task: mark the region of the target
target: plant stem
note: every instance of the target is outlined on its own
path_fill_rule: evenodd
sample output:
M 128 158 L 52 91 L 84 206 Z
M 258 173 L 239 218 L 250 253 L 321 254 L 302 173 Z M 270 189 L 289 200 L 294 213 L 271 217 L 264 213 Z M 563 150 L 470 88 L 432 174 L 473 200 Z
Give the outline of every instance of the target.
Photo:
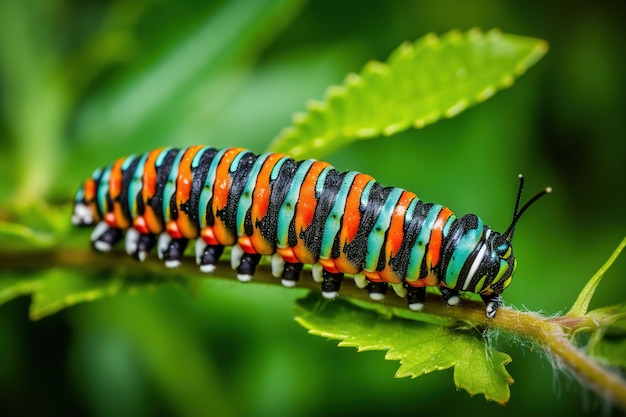
M 524 338 L 540 346 L 554 359 L 600 396 L 626 410 L 626 381 L 616 374 L 597 363 L 583 351 L 574 345 L 567 335 L 579 331 L 589 331 L 598 327 L 590 317 L 546 317 L 536 313 L 519 311 L 506 307 L 500 308 L 495 319 L 486 318 L 483 303 L 463 299 L 463 307 L 448 307 L 433 295 L 429 295 L 424 312 L 469 323 L 473 326 L 482 326 L 516 335 Z M 180 277 L 181 273 L 188 276 L 198 276 L 198 270 L 192 259 L 186 259 L 180 269 L 175 272 L 165 269 L 159 261 L 153 258 L 141 264 L 121 252 L 115 252 L 105 255 L 99 255 L 84 249 L 55 249 L 36 253 L 28 252 L 0 253 L 0 264 L 3 268 L 24 271 L 31 269 L 37 270 L 55 267 L 110 270 L 122 268 L 126 270 L 146 272 L 162 277 L 168 275 Z M 341 289 L 341 297 L 371 302 L 366 292 L 347 282 Z M 272 276 L 269 266 L 260 264 L 254 277 L 254 282 L 273 285 L 280 285 L 280 281 Z M 210 279 L 234 279 L 234 273 L 225 262 L 221 262 L 213 276 L 201 275 Z M 405 300 L 389 294 L 384 301 L 384 305 L 393 308 L 406 308 Z M 310 279 L 305 278 L 298 282 L 298 287 L 319 290 L 319 284 Z

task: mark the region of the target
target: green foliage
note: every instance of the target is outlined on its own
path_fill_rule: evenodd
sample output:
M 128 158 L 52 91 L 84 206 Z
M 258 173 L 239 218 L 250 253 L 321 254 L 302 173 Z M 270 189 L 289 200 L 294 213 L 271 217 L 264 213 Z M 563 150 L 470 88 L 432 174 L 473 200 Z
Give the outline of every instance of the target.
M 602 310 L 603 316 L 608 316 L 612 318 L 613 323 L 609 326 L 599 329 L 592 337 L 588 347 L 589 353 L 608 365 L 621 369 L 622 372 L 626 371 L 626 305 L 616 306 Z
M 550 37 L 556 54 L 516 88 L 452 121 L 415 133 L 412 129 L 455 115 L 508 85 L 546 51 L 544 41 L 495 32 L 452 32 L 400 46 L 386 62 L 368 63 L 360 74 L 349 74 L 343 86 L 329 88 L 323 102 L 314 101 L 279 138 L 279 148 L 306 157 L 325 154 L 356 139 L 397 134 L 393 143 L 358 143 L 333 157 L 351 169 L 359 169 L 447 203 L 455 200 L 454 209 L 508 216 L 509 208 L 498 204 L 505 177 L 531 171 L 538 184 L 549 180 L 557 191 L 536 222 L 530 215 L 515 241 L 521 264 L 513 290 L 504 295 L 508 303 L 550 313 L 567 306 L 613 238 L 623 233 L 623 139 L 622 118 L 609 110 L 621 108 L 622 53 L 611 46 L 622 25 L 599 24 L 585 8 L 570 10 L 578 31 L 556 30 L 563 8 L 543 4 L 518 9 L 498 0 L 486 8 L 445 7 L 433 3 L 361 5 L 311 2 L 299 18 L 302 0 L 190 2 L 6 0 L 0 3 L 0 176 L 0 357 L 3 415 L 49 415 L 62 405 L 95 404 L 94 415 L 122 415 L 128 397 L 145 407 L 125 415 L 206 415 L 206 409 L 224 416 L 229 407 L 243 414 L 294 415 L 382 414 L 392 407 L 400 413 L 437 411 L 451 396 L 448 374 L 404 382 L 386 378 L 384 361 L 332 352 L 322 362 L 314 340 L 300 336 L 288 313 L 294 293 L 272 288 L 278 296 L 267 298 L 268 287 L 200 279 L 193 264 L 173 273 L 152 260 L 139 266 L 120 253 L 96 256 L 87 251 L 88 234 L 70 228 L 68 202 L 79 181 L 94 168 L 120 156 L 167 144 L 179 146 L 202 142 L 217 146 L 242 145 L 261 151 L 297 106 L 373 56 L 386 56 L 390 47 L 427 31 L 479 25 Z M 454 381 L 459 386 L 502 402 L 508 395 L 507 357 L 486 345 L 475 329 L 450 315 L 471 310 L 468 305 L 436 314 L 415 314 L 403 309 L 356 309 L 353 300 L 306 313 L 310 323 L 344 337 L 340 324 L 322 315 L 337 308 L 352 316 L 371 318 L 377 329 L 406 327 L 411 335 L 441 332 L 441 341 L 467 343 L 478 356 L 454 364 L 455 379 L 464 368 L 469 377 Z M 598 280 L 581 293 L 574 317 L 559 317 L 586 341 L 589 353 L 613 366 L 624 367 L 624 306 L 596 307 L 624 301 L 622 280 L 609 277 L 595 290 Z M 536 366 L 534 355 L 511 354 L 517 382 L 507 412 L 526 416 L 550 401 L 564 415 L 580 413 L 578 392 L 555 399 L 551 370 Z M 401 359 L 401 373 L 416 375 L 439 366 L 454 366 L 445 353 L 429 364 L 408 369 L 417 356 Z M 360 327 L 343 340 L 365 348 L 382 345 Z M 458 396 L 453 399 L 464 414 L 475 414 L 492 405 Z M 443 343 L 424 339 L 410 349 L 443 348 Z M 199 298 L 173 297 L 172 287 L 190 289 Z M 401 353 L 403 336 L 390 340 L 386 349 Z M 26 298 L 31 296 L 29 316 L 38 322 L 24 323 Z M 364 390 L 380 393 L 374 402 L 364 398 Z M 84 399 L 77 401 L 66 392 L 83 390 Z M 572 196 L 583 197 L 594 204 L 573 204 Z M 478 383 L 491 375 L 496 378 L 493 386 Z M 225 266 L 215 276 L 233 277 Z M 622 263 L 610 272 L 624 271 Z M 416 137 L 424 139 L 412 150 Z
M 593 296 L 605 273 L 615 261 L 626 246 L 626 239 L 625 237 L 607 261 L 588 282 L 580 293 L 574 304 L 568 313 L 568 316 L 584 316 L 587 312 L 590 303 Z
M 501 404 L 507 403 L 510 395 L 509 386 L 514 381 L 504 367 L 512 360 L 507 354 L 492 349 L 477 328 L 458 328 L 463 324 L 457 323 L 451 327 L 427 323 L 421 320 L 419 314 L 414 315 L 415 321 L 396 317 L 386 318 L 375 312 L 364 310 L 347 301 L 341 300 L 330 302 L 323 300 L 319 295 L 311 294 L 307 298 L 299 300 L 296 321 L 309 330 L 311 334 L 340 341 L 339 346 L 354 347 L 361 351 L 386 350 L 385 360 L 399 360 L 401 365 L 396 374 L 397 378 L 408 377 L 415 378 L 431 372 L 454 368 L 454 382 L 457 388 L 462 388 L 472 395 L 482 392 L 486 399 L 495 401 Z
M 375 137 L 380 135 L 391 136 L 412 126 L 420 128 L 437 121 L 442 117 L 453 117 L 475 104 L 490 98 L 497 91 L 512 85 L 515 78 L 522 74 L 547 52 L 547 43 L 542 40 L 506 34 L 493 30 L 484 34 L 477 28 L 464 33 L 452 31 L 439 38 L 433 34 L 427 35 L 413 43 L 404 43 L 394 51 L 385 63 L 370 61 L 359 74 L 349 74 L 341 87 L 334 86 L 327 90 L 325 102 L 309 101 L 307 113 L 294 115 L 294 127 L 285 129 L 270 147 L 272 151 L 283 152 L 298 158 L 318 157 L 358 139 Z

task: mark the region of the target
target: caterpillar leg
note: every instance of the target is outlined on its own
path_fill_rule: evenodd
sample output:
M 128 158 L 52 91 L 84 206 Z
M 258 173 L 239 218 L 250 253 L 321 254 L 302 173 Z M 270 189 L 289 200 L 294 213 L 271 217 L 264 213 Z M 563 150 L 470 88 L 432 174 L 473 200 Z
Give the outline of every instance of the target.
M 443 301 L 447 303 L 448 305 L 453 306 L 460 304 L 460 293 L 458 290 L 454 290 L 446 287 L 441 287 L 439 288 L 442 294 Z
M 152 234 L 142 234 L 134 228 L 127 229 L 125 240 L 125 251 L 131 256 L 140 261 L 145 261 L 150 251 L 156 244 L 156 237 Z
M 390 284 L 397 296 L 401 298 L 405 298 L 407 296 L 407 292 L 406 285 L 403 281 L 402 283 Z
M 287 287 L 291 287 L 295 286 L 300 276 L 300 272 L 302 271 L 303 265 L 302 263 L 297 263 L 285 262 L 284 268 L 282 274 L 282 278 L 281 282 L 283 286 Z
M 325 298 L 329 299 L 333 299 L 337 297 L 344 275 L 343 273 L 333 273 L 329 272 L 324 269 L 322 275 L 322 294 Z
M 498 308 L 502 306 L 503 302 L 502 298 L 500 294 L 493 294 L 481 296 L 486 305 L 485 313 L 486 317 L 491 318 L 495 318 Z
M 248 282 L 252 280 L 256 268 L 261 258 L 261 254 L 251 253 L 246 253 L 239 244 L 232 245 L 231 254 L 231 267 L 237 271 L 237 279 L 241 282 Z
M 237 279 L 241 282 L 248 282 L 252 279 L 255 272 L 256 267 L 261 259 L 261 254 L 256 254 L 244 253 L 241 259 L 241 261 L 237 269 Z
M 370 299 L 377 301 L 382 301 L 384 298 L 387 291 L 388 285 L 386 282 L 369 282 L 366 287 L 367 292 L 368 291 Z
M 220 257 L 224 250 L 224 246 L 220 245 L 208 245 L 201 237 L 196 240 L 195 254 L 196 256 L 196 263 L 199 265 L 201 272 L 208 273 L 213 273 L 215 270 Z
M 300 274 L 303 268 L 303 264 L 298 262 L 288 262 L 278 253 L 273 253 L 271 261 L 271 265 L 272 275 L 277 278 L 281 278 L 282 285 L 286 287 L 294 287 L 299 279 L 300 278 Z
M 173 239 L 167 235 L 169 239 L 163 238 L 161 237 L 167 233 L 162 233 L 159 237 L 158 248 L 161 255 L 161 259 L 165 260 L 165 268 L 178 268 L 182 259 L 189 240 L 184 238 L 177 239 Z
M 122 230 L 115 228 L 111 228 L 106 222 L 101 222 L 96 225 L 91 235 L 91 239 L 94 249 L 100 252 L 109 252 L 113 246 L 123 238 L 124 234 Z
M 406 296 L 409 309 L 413 311 L 420 311 L 424 308 L 426 292 L 426 287 L 415 287 L 407 284 L 406 287 L 407 292 Z

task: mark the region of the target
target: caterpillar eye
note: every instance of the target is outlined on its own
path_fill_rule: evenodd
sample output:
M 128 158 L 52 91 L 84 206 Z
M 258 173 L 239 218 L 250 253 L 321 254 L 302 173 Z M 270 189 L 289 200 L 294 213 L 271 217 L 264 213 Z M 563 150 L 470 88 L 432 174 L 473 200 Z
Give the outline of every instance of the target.
M 498 256 L 503 257 L 506 255 L 510 248 L 510 245 L 506 243 L 500 245 L 495 248 L 495 251 Z
M 501 258 L 507 257 L 511 249 L 511 243 L 502 235 L 498 235 L 500 236 L 495 237 L 493 241 L 493 245 L 492 247 L 495 254 Z

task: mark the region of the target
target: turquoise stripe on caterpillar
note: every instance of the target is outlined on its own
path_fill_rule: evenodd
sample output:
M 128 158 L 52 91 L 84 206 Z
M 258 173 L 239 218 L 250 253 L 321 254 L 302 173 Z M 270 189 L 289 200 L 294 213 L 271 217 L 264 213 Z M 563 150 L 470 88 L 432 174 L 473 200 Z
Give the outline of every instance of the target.
M 360 200 L 360 207 L 364 207 L 368 204 L 369 198 L 370 193 L 373 186 L 377 182 L 374 180 L 372 180 L 367 183 L 363 189 Z
M 246 150 L 239 152 L 235 157 L 231 163 L 229 168 L 229 172 L 236 172 L 238 168 L 241 158 L 247 154 L 253 154 L 249 151 L 244 151 Z
M 226 148 L 217 152 L 210 164 L 203 188 L 200 194 L 198 209 L 198 217 L 200 229 L 208 226 L 206 219 L 206 212 L 209 208 L 208 205 L 212 198 L 217 168 L 228 148 Z
M 194 157 L 191 164 L 192 171 L 198 168 L 199 165 L 203 155 L 206 152 L 213 149 L 215 149 L 211 147 L 205 146 L 199 150 Z
M 318 199 L 318 195 L 319 195 L 323 192 L 324 188 L 325 181 L 328 174 L 334 168 L 330 167 L 325 167 L 321 172 L 317 179 L 317 181 L 315 187 L 316 199 Z
M 107 196 L 109 190 L 110 172 L 111 174 L 112 165 L 108 165 L 103 171 L 98 184 L 97 197 L 97 202 L 103 213 L 108 213 L 109 209 L 106 196 Z
M 393 188 L 389 194 L 381 210 L 377 220 L 367 239 L 367 253 L 365 261 L 364 270 L 369 272 L 376 271 L 382 246 L 384 245 L 386 238 L 386 234 L 391 222 L 391 218 L 393 213 L 402 194 L 403 190 L 399 188 Z
M 425 255 L 426 247 L 430 239 L 433 227 L 444 207 L 438 204 L 433 204 L 424 220 L 417 237 L 415 243 L 411 249 L 407 271 L 407 281 L 414 281 L 420 279 L 420 270 L 423 259 Z
M 266 153 L 259 156 L 258 157 L 252 167 L 247 180 L 246 184 L 239 200 L 236 217 L 236 223 L 238 236 L 245 236 L 245 232 L 244 228 L 246 213 L 250 210 L 257 181 L 258 176 L 265 162 L 272 153 Z
M 457 242 L 454 248 L 453 253 L 445 273 L 444 281 L 449 288 L 455 288 L 461 269 L 476 246 L 482 238 L 483 232 L 483 223 L 481 219 L 477 217 L 477 228 L 467 230 Z
M 128 187 L 128 201 L 129 211 L 132 217 L 134 218 L 138 217 L 139 213 L 137 211 L 137 196 L 140 192 L 143 186 L 143 175 L 146 161 L 149 154 L 144 154 L 139 161 L 133 175 Z
M 172 151 L 172 147 L 165 147 L 160 153 L 155 162 L 155 167 L 158 168 L 162 165 L 165 158 L 167 154 L 171 149 Z
M 301 162 L 295 173 L 287 195 L 280 208 L 278 213 L 277 234 L 277 248 L 285 248 L 289 246 L 288 241 L 288 235 L 289 227 L 295 214 L 295 210 L 299 197 L 302 186 L 307 174 L 315 160 L 310 159 Z
M 127 170 L 135 159 L 138 158 L 138 155 L 134 154 L 127 157 L 126 157 L 122 164 L 121 168 L 123 171 Z
M 276 163 L 270 174 L 270 180 L 273 181 L 277 179 L 279 175 L 281 167 L 289 158 L 287 157 L 283 157 Z
M 332 248 L 335 238 L 339 231 L 341 226 L 341 221 L 345 207 L 346 201 L 354 180 L 354 179 L 358 173 L 353 171 L 346 173 L 335 198 L 334 204 L 325 222 L 320 252 L 320 259 L 330 259 Z
M 170 201 L 172 197 L 176 190 L 176 184 L 180 162 L 186 150 L 178 150 L 178 151 L 172 163 L 170 171 L 166 182 L 163 191 L 163 196 L 162 203 L 163 213 L 164 219 L 171 219 L 170 206 Z M 159 155 L 159 159 L 162 157 Z

